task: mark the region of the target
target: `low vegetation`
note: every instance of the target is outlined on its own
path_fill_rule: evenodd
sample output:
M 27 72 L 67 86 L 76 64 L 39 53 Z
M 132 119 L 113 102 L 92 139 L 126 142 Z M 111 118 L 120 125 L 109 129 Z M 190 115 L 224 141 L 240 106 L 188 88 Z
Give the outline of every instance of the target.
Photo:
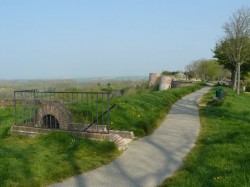
M 120 79 L 115 77 L 113 78 L 106 78 L 108 79 L 102 78 L 84 79 L 68 80 L 64 79 L 60 80 L 12 80 L 14 81 L 6 80 L 0 80 L 0 99 L 12 99 L 14 90 L 23 90 L 36 89 L 40 91 L 47 91 L 51 92 L 56 91 L 81 91 L 88 92 L 118 90 L 125 90 L 129 94 L 133 94 L 139 91 L 144 90 L 147 81 L 147 77 L 125 77 Z
M 10 129 L 13 122 L 13 108 L 2 108 L 0 111 L 0 186 L 42 186 L 50 183 L 55 182 L 67 177 L 87 171 L 91 170 L 100 166 L 106 164 L 116 158 L 120 153 L 117 149 L 114 143 L 108 142 L 92 141 L 87 139 L 75 137 L 67 134 L 59 133 L 51 133 L 47 135 L 41 135 L 34 138 L 23 136 L 10 135 Z
M 33 138 L 24 136 L 11 135 L 10 128 L 14 121 L 12 107 L 2 107 L 0 110 L 0 176 L 1 186 L 41 186 L 55 182 L 67 177 L 94 169 L 111 161 L 120 154 L 114 143 L 93 141 L 83 138 L 79 138 L 66 134 L 56 132 L 45 135 L 40 135 Z M 189 87 L 172 89 L 172 90 L 131 95 L 120 97 L 114 97 L 111 102 L 117 105 L 111 113 L 111 125 L 112 129 L 129 130 L 134 131 L 136 136 L 141 137 L 150 134 L 153 130 L 157 128 L 158 122 L 163 119 L 173 103 L 183 96 L 196 90 L 202 87 L 202 85 L 195 85 Z
M 215 106 L 202 108 L 200 111 L 201 121 L 202 128 L 195 147 L 188 155 L 185 159 L 183 167 L 172 177 L 167 179 L 161 186 L 209 186 L 207 187 L 216 186 L 250 186 L 250 107 L 250 95 L 242 92 L 238 97 L 231 89 L 223 88 L 227 90 L 228 94 L 223 104 L 218 107 Z M 203 97 L 203 102 L 211 101 L 211 97 L 215 95 L 215 88 Z
M 174 103 L 183 96 L 195 91 L 199 89 L 203 86 L 199 84 L 193 86 L 177 88 L 165 91 L 152 92 L 114 98 L 111 103 L 118 105 L 111 111 L 111 127 L 112 129 L 133 131 L 137 137 L 142 137 L 148 135 L 154 131 L 159 123 L 165 116 L 170 109 L 173 103 Z

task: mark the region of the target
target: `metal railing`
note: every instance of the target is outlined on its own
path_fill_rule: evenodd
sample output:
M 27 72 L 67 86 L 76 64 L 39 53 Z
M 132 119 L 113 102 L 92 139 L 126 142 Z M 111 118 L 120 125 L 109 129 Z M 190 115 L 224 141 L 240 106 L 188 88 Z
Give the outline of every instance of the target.
M 110 103 L 111 93 L 105 92 L 44 92 L 36 90 L 22 90 L 18 91 L 14 91 L 14 107 L 15 125 L 20 125 L 37 127 L 44 128 L 56 128 L 69 130 L 86 131 L 98 131 L 100 130 L 109 132 L 110 128 L 110 111 L 114 106 L 110 107 Z

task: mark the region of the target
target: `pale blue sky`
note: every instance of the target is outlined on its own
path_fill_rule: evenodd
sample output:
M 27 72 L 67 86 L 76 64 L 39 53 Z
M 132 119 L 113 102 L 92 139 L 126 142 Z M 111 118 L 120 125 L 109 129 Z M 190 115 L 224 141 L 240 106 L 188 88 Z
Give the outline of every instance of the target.
M 222 24 L 241 6 L 250 6 L 250 0 L 141 0 L 16 0 L 0 0 L 0 79 L 30 79 L 53 78 L 78 78 L 108 76 L 129 76 L 146 75 L 150 72 L 154 72 L 183 70 L 185 66 L 194 60 L 213 57 L 213 53 L 211 52 L 219 38 L 223 36 Z

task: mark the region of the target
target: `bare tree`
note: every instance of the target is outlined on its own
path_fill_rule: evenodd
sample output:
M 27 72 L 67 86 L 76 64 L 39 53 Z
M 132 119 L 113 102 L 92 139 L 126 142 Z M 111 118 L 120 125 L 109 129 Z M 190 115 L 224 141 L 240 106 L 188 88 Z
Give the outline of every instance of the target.
M 195 60 L 197 61 L 194 61 L 191 63 L 187 65 L 186 64 L 185 70 L 188 75 L 189 79 L 191 78 L 195 78 L 197 80 L 199 77 L 198 67 L 199 63 L 200 60 Z
M 238 89 L 237 90 L 238 95 L 240 91 L 240 79 L 241 65 L 246 62 L 249 58 L 250 53 L 249 55 L 250 40 L 249 42 L 250 34 L 250 9 L 245 7 L 242 7 L 235 12 L 223 26 L 224 31 L 226 35 L 223 40 L 223 50 L 225 54 L 229 60 L 235 67 L 235 76 L 234 80 L 235 84 L 234 89 Z M 236 87 L 236 83 L 237 81 L 237 85 Z
M 217 60 L 213 59 L 207 60 L 209 59 L 200 59 L 192 62 L 185 67 L 186 73 L 189 77 L 195 78 L 197 79 L 201 78 L 203 81 L 214 80 L 219 78 L 217 77 L 222 77 L 219 73 L 221 72 L 219 71 L 222 67 L 218 64 Z

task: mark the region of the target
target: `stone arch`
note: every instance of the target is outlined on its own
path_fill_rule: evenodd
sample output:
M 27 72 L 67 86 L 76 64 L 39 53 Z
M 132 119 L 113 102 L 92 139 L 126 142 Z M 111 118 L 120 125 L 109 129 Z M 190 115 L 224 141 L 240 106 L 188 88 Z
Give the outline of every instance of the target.
M 42 102 L 37 112 L 36 117 L 37 125 L 38 127 L 53 128 L 57 128 L 67 130 L 69 130 L 71 125 L 71 114 L 70 112 L 65 106 L 58 102 Z

